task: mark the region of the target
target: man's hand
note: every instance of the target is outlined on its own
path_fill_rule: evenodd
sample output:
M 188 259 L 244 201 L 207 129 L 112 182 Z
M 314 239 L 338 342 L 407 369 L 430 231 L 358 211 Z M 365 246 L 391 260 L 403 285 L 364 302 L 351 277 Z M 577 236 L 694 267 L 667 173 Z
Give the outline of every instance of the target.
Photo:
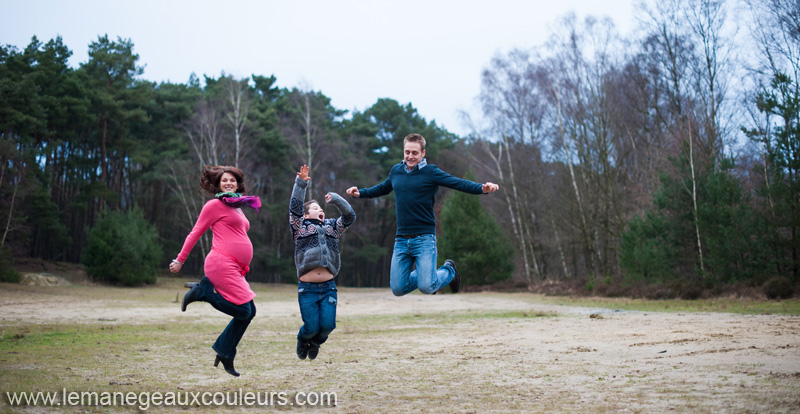
M 309 168 L 306 164 L 300 167 L 300 172 L 297 172 L 297 176 L 301 179 L 307 182 L 308 181 L 310 180 L 309 173 Z
M 331 194 L 329 193 L 328 192 L 325 196 L 325 201 L 326 203 L 330 203 L 330 202 L 332 198 Z
M 489 182 L 487 182 L 482 185 L 482 190 L 484 194 L 485 194 L 497 191 L 499 189 L 499 185 Z
M 351 196 L 357 198 L 361 195 L 360 194 L 357 187 L 353 186 L 355 187 L 351 187 L 346 190 L 346 193 Z

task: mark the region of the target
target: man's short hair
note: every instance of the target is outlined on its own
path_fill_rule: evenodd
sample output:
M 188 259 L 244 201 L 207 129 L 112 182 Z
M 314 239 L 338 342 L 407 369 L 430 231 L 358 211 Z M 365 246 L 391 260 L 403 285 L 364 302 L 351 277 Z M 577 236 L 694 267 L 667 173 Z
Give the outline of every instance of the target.
M 411 142 L 415 142 L 420 144 L 422 152 L 423 150 L 424 152 L 426 145 L 426 141 L 424 137 L 420 134 L 416 133 L 414 133 L 407 135 L 404 139 L 404 145 L 405 147 L 405 143 Z

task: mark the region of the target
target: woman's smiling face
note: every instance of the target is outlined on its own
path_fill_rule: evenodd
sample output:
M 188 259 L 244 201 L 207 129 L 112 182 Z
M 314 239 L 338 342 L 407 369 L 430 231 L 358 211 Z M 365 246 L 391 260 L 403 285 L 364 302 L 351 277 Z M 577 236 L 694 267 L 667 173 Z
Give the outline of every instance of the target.
M 234 175 L 230 173 L 226 172 L 221 175 L 219 186 L 222 192 L 236 192 L 238 188 L 238 183 Z

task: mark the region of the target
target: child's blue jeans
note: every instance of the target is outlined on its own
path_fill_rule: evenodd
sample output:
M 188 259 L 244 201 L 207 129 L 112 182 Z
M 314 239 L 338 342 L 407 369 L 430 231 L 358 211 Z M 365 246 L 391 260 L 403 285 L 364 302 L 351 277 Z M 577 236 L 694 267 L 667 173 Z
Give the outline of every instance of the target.
M 302 344 L 311 344 L 318 346 L 325 342 L 330 334 L 335 328 L 335 324 L 337 301 L 337 289 L 334 280 L 318 283 L 298 282 L 298 298 L 302 319 L 304 323 L 299 332 L 297 338 Z

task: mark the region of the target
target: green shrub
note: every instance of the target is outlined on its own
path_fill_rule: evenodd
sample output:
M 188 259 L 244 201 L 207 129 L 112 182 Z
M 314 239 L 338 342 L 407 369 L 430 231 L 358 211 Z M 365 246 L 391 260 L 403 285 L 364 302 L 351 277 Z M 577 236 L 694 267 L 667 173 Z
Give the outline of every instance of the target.
M 13 262 L 10 252 L 8 248 L 4 246 L 0 251 L 0 282 L 9 283 L 19 283 L 21 279 L 21 274 L 14 270 L 12 266 Z
M 792 297 L 794 293 L 794 288 L 792 283 L 789 278 L 777 276 L 766 281 L 762 287 L 765 294 L 769 299 L 784 299 Z
M 126 212 L 117 211 L 111 212 L 105 211 L 88 234 L 88 243 L 82 258 L 88 275 L 98 281 L 126 286 L 140 286 L 144 284 L 152 284 L 156 282 L 157 265 L 163 255 L 159 242 L 156 228 L 146 221 L 142 212 L 137 209 Z

